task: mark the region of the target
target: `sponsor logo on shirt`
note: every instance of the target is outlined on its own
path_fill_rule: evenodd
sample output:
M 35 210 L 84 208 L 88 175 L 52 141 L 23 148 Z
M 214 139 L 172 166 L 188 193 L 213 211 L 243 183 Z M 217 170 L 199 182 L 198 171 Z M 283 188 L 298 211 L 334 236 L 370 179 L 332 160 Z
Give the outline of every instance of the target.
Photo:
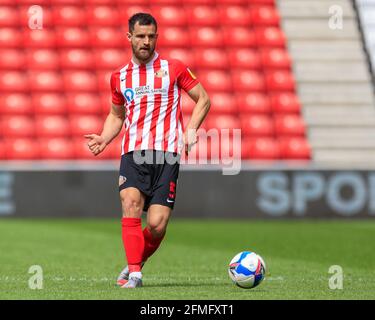
M 125 88 L 124 95 L 128 103 L 130 103 L 134 98 L 134 92 L 132 88 L 127 88 L 126 90 Z

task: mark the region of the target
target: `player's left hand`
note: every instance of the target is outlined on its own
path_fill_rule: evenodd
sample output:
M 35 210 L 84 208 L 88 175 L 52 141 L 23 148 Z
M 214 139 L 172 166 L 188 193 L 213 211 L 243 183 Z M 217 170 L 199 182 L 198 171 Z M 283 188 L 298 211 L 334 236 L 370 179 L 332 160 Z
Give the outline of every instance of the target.
M 193 146 L 198 142 L 197 131 L 196 129 L 189 129 L 187 130 L 186 130 L 183 136 L 183 139 L 185 151 L 185 155 L 187 156 Z
M 103 137 L 100 136 L 95 134 L 86 134 L 84 137 L 89 140 L 87 144 L 91 152 L 96 156 L 102 152 L 105 149 L 106 145 L 106 144 Z

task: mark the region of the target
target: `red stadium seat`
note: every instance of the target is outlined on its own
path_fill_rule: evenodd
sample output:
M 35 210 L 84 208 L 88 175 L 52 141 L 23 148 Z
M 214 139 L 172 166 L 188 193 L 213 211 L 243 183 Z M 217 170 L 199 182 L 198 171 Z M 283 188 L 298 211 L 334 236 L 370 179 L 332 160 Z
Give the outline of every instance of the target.
M 237 115 L 238 109 L 236 101 L 232 95 L 228 93 L 210 93 L 210 98 L 211 104 L 210 113 L 215 114 L 230 114 Z
M 91 51 L 84 49 L 71 49 L 67 50 L 63 50 L 60 54 L 60 59 L 61 67 L 64 69 L 93 69 L 91 68 L 95 65 L 94 62 L 94 58 L 91 52 Z
M 258 28 L 255 30 L 256 40 L 256 44 L 260 47 L 280 47 L 284 48 L 286 44 L 286 39 L 285 35 L 282 30 L 276 27 L 267 27 L 265 28 Z
M 23 115 L 30 114 L 34 111 L 30 108 L 31 102 L 30 96 L 26 94 L 23 94 L 11 93 L 9 94 L 2 94 L 0 97 L 0 116 L 1 114 L 10 115 Z
M 279 115 L 275 116 L 275 120 L 274 121 L 276 134 L 281 137 L 282 136 L 304 136 L 305 134 L 305 123 L 301 116 L 292 114 L 290 115 Z
M 33 8 L 33 5 L 37 4 L 38 6 L 42 4 L 38 1 L 37 3 L 33 2 L 29 4 L 23 4 L 19 7 L 19 11 L 21 24 L 20 26 L 25 27 L 32 27 L 32 29 L 39 29 L 39 30 L 52 27 L 54 24 L 53 18 L 50 8 L 49 10 L 49 5 L 42 6 L 43 12 L 39 17 L 40 12 L 41 12 L 39 8 Z
M 223 30 L 224 43 L 226 47 L 231 48 L 244 48 L 255 47 L 257 42 L 256 37 L 254 30 L 251 29 L 246 27 L 228 27 Z
M 148 3 L 142 3 L 142 1 L 138 2 L 134 2 L 131 4 L 124 4 L 120 6 L 119 7 L 119 13 L 123 21 L 128 21 L 130 17 L 136 13 L 141 12 L 150 13 L 149 6 L 148 8 Z M 124 30 L 124 32 L 128 32 L 128 28 L 127 24 L 123 26 Z M 175 4 L 174 2 L 173 5 Z
M 301 108 L 301 104 L 299 100 L 298 96 L 293 93 L 275 93 L 271 95 L 271 105 L 273 112 L 278 113 L 300 113 Z
M 20 47 L 24 44 L 24 40 L 22 34 L 22 32 L 15 28 L 0 28 L 0 47 L 3 48 L 15 48 Z
M 40 158 L 39 146 L 38 142 L 34 139 L 28 138 L 17 138 L 15 139 L 5 139 L 6 155 L 6 159 L 13 160 L 32 160 Z
M 102 153 L 97 156 L 94 156 L 90 150 L 87 145 L 87 141 L 88 140 L 83 137 L 77 137 L 72 139 L 73 143 L 73 147 L 74 155 L 76 159 L 82 159 L 93 160 L 108 159 L 110 156 L 110 152 L 107 151 L 109 150 L 104 150 Z
M 0 49 L 0 69 L 7 69 L 14 70 L 25 69 L 25 62 L 26 60 L 24 52 L 22 50 L 12 49 Z
M 36 49 L 32 50 L 27 51 L 27 68 L 31 70 L 54 70 L 59 68 L 60 66 L 60 61 L 58 53 L 54 50 L 50 49 Z
M 30 81 L 30 89 L 34 91 L 54 92 L 62 91 L 63 89 L 63 83 L 61 75 L 57 72 L 47 71 L 34 71 L 30 73 Z
M 237 48 L 235 49 L 231 49 L 228 54 L 230 67 L 234 69 L 258 69 L 262 67 L 260 56 L 258 52 L 259 51 L 253 50 L 255 49 L 241 48 Z
M 184 28 L 172 27 L 164 27 L 163 32 L 159 34 L 158 41 L 158 45 L 161 47 L 174 47 L 172 48 L 181 47 L 186 47 L 190 46 L 189 35 L 188 31 Z
M 53 0 L 53 3 L 56 5 L 83 5 L 85 4 L 85 0 Z M 24 1 L 32 1 L 30 0 L 21 0 Z M 44 0 L 44 1 L 49 2 L 48 0 Z
M 257 160 L 277 160 L 280 156 L 280 150 L 278 142 L 274 138 L 263 137 L 261 138 L 245 138 L 242 142 L 242 156 L 244 159 Z
M 187 22 L 187 19 L 185 11 L 181 6 L 153 6 L 152 8 L 151 6 L 151 11 L 156 19 L 158 24 L 167 26 L 174 26 L 185 27 Z
M 223 40 L 222 33 L 219 29 L 210 27 L 203 27 L 199 28 L 194 28 L 192 29 L 190 34 L 191 42 L 192 46 L 197 47 L 205 47 L 209 48 L 216 47 L 221 47 L 223 44 Z
M 65 28 L 61 27 L 56 31 L 57 43 L 58 47 L 67 48 L 80 48 L 89 46 L 90 42 L 89 34 L 88 33 L 84 28 L 72 27 L 67 27 Z
M 191 50 L 190 49 L 182 48 L 173 49 L 175 48 L 170 48 L 168 49 L 163 49 L 160 53 L 162 58 L 171 59 L 177 59 L 181 61 L 187 66 L 192 69 L 195 67 L 195 62 L 194 55 L 191 54 Z
M 124 50 L 118 49 L 104 49 L 102 50 L 97 50 L 95 53 L 95 65 L 97 69 L 116 69 L 122 65 L 125 65 L 129 59 L 131 55 L 130 52 Z
M 306 160 L 311 159 L 311 152 L 312 154 L 311 148 L 308 142 L 305 138 L 301 137 L 294 137 L 290 138 L 281 138 L 279 141 L 280 148 L 281 158 L 284 159 Z
M 0 160 L 4 160 L 6 157 L 6 147 L 5 143 L 1 140 L 0 141 Z M 2 136 L 1 129 L 0 127 L 0 136 Z
M 220 6 L 223 5 L 247 5 L 249 1 L 251 2 L 254 0 L 216 0 L 216 4 Z
M 260 93 L 244 93 L 242 94 L 237 94 L 237 101 L 239 108 L 240 112 L 243 114 L 259 114 L 270 113 L 271 111 L 271 107 L 270 100 L 267 95 Z
M 295 89 L 295 81 L 293 76 L 291 72 L 287 71 L 270 71 L 265 73 L 266 84 L 268 91 L 294 91 Z
M 24 33 L 24 40 L 23 45 L 27 48 L 39 48 L 37 49 L 46 48 L 54 48 L 56 45 L 55 31 L 45 28 L 46 29 L 36 30 L 26 30 Z
M 249 27 L 251 23 L 250 15 L 248 11 L 243 6 L 235 5 L 227 5 L 225 6 L 221 6 L 220 9 L 220 23 L 223 24 L 233 26 L 242 26 Z
M 89 32 L 90 36 L 90 42 L 92 47 L 98 48 L 102 47 L 106 49 L 111 48 L 122 48 L 122 49 L 128 45 L 125 41 L 126 41 L 126 34 L 122 32 L 117 28 L 101 27 L 103 28 L 91 28 Z
M 216 115 L 212 114 L 207 117 L 206 120 L 207 129 L 213 129 L 211 128 L 220 129 L 238 129 L 241 127 L 241 123 L 237 116 L 231 115 Z
M 189 24 L 193 25 L 194 26 L 215 26 L 219 24 L 220 18 L 219 13 L 214 6 L 213 6 L 196 5 L 191 7 L 187 9 L 188 14 L 188 18 Z
M 100 96 L 100 100 L 102 112 L 105 118 L 107 116 L 111 109 L 112 102 L 112 98 L 110 93 L 108 92 L 106 93 L 102 93 Z
M 35 134 L 35 127 L 34 123 L 33 118 L 26 116 L 3 116 L 1 123 L 3 135 L 6 137 L 33 137 Z
M 241 122 L 242 134 L 254 137 L 258 137 L 273 136 L 274 134 L 274 126 L 272 118 L 266 115 L 262 115 L 258 114 L 259 115 L 241 115 Z
M 87 17 L 86 10 L 83 8 L 79 6 L 65 5 L 62 6 L 58 6 L 54 7 L 53 14 L 53 18 L 56 25 L 67 26 L 86 26 L 87 24 Z
M 291 60 L 289 55 L 286 50 L 277 48 L 273 49 L 265 49 L 261 50 L 261 55 L 263 67 L 266 69 L 290 69 L 291 65 Z
M 0 28 L 7 27 L 18 27 L 21 23 L 19 14 L 18 9 L 13 7 L 0 5 Z
M 280 18 L 277 9 L 270 6 L 262 6 L 258 7 L 254 7 L 250 9 L 250 12 L 251 20 L 254 25 L 265 26 L 278 26 L 280 22 Z
M 29 79 L 25 72 L 10 71 L 8 72 L 0 72 L 0 93 L 1 91 L 10 92 L 25 92 L 29 90 Z
M 87 12 L 87 17 L 89 25 L 108 26 L 117 26 L 119 21 L 121 20 L 120 16 L 118 12 L 117 8 L 111 6 L 99 5 L 95 5 L 93 6 L 89 6 Z
M 97 94 L 85 93 L 79 93 L 75 94 L 69 94 L 67 98 L 68 110 L 69 114 L 101 114 L 102 110 L 100 98 Z
M 212 48 L 210 49 L 200 49 L 195 51 L 195 59 L 197 68 L 204 69 L 202 68 L 215 69 L 227 69 L 228 67 L 228 58 L 226 54 L 223 50 Z
M 33 111 L 37 114 L 46 115 L 61 115 L 65 114 L 67 109 L 65 96 L 63 94 L 51 93 L 45 93 L 35 94 L 35 92 L 32 96 Z
M 184 93 L 182 93 L 181 98 L 181 105 L 182 111 L 184 115 L 190 115 L 192 112 L 196 104 L 195 103 L 190 97 L 188 94 Z
M 78 116 L 71 116 L 70 119 L 70 123 L 71 131 L 72 135 L 77 136 L 84 136 L 82 135 L 93 133 L 100 134 L 102 130 L 104 124 L 102 118 L 97 116 L 91 115 L 82 115 Z
M 228 72 L 217 70 L 212 70 L 210 71 L 200 71 L 198 75 L 198 79 L 202 83 L 206 90 L 211 91 L 231 91 L 232 89 L 232 83 L 230 75 Z
M 74 153 L 73 144 L 70 139 L 64 138 L 44 138 L 39 140 L 40 152 L 40 156 L 42 159 L 61 160 L 74 159 Z
M 263 75 L 259 72 L 248 70 L 243 71 L 237 70 L 239 71 L 233 71 L 232 74 L 232 80 L 236 87 L 236 90 L 240 92 L 259 91 L 264 91 L 265 89 L 265 81 Z
M 98 87 L 100 91 L 104 92 L 108 92 L 110 89 L 110 79 L 112 72 L 113 71 L 99 71 L 101 72 L 97 72 Z
M 120 7 L 123 6 L 139 5 L 146 6 L 149 4 L 149 0 L 116 0 L 117 3 Z
M 77 71 L 70 71 L 72 72 L 67 71 L 69 72 L 64 72 L 63 76 L 64 80 L 64 87 L 66 91 L 81 92 L 89 92 L 94 91 L 96 92 L 98 88 L 96 74 L 92 73 L 93 72 Z
M 36 132 L 37 136 L 42 137 L 66 137 L 70 135 L 70 130 L 69 123 L 67 118 L 63 116 L 53 115 L 47 116 L 37 116 L 36 121 Z

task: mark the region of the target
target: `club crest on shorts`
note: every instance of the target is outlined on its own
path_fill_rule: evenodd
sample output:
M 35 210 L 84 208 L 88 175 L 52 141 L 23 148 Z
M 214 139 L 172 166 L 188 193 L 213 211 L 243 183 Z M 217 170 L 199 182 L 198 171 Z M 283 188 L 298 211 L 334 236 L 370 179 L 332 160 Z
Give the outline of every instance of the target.
M 166 70 L 160 69 L 156 72 L 155 73 L 155 77 L 161 78 L 167 76 L 168 74 L 168 72 Z
M 119 186 L 120 186 L 126 182 L 127 178 L 124 176 L 120 175 L 119 178 Z

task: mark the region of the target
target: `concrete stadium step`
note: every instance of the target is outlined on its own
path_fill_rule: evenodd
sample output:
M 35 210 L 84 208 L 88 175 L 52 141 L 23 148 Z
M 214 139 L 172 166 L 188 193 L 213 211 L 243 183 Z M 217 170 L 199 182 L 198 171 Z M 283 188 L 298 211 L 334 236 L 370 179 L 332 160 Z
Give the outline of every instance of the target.
M 289 43 L 289 51 L 293 57 L 293 62 L 306 61 L 362 61 L 365 59 L 365 55 L 361 45 L 358 41 L 348 40 L 338 40 L 334 41 L 324 40 L 309 41 L 299 40 L 294 40 Z
M 283 20 L 282 26 L 288 37 L 288 41 L 299 40 L 331 40 L 331 41 L 339 39 L 354 40 L 360 40 L 360 35 L 357 24 L 355 20 L 347 17 L 344 21 L 344 28 L 340 30 L 341 29 L 331 29 L 328 24 L 328 19 L 297 19 Z
M 322 128 L 317 127 L 313 128 L 310 128 L 309 133 L 309 138 L 311 141 L 331 139 L 331 140 L 350 139 L 357 139 L 355 140 L 363 139 L 361 140 L 374 139 L 375 141 L 375 128 L 359 127 L 352 127 L 346 128 L 334 127 Z
M 350 138 L 340 139 L 318 139 L 316 140 L 310 139 L 310 143 L 314 150 L 325 149 L 333 150 L 336 149 L 375 149 L 375 140 L 371 139 L 357 139 L 349 137 Z
M 367 82 L 371 80 L 371 77 L 367 66 L 364 61 L 353 62 L 349 61 L 345 62 L 333 62 L 325 63 L 320 61 L 312 62 L 313 61 L 305 62 L 297 61 L 294 65 L 294 73 L 298 81 L 303 82 L 322 82 L 326 81 L 341 82 L 351 82 L 355 81 L 362 82 Z
M 340 115 L 325 117 L 314 117 L 304 116 L 305 120 L 310 127 L 325 127 L 323 126 L 336 127 L 341 126 L 348 127 L 352 127 L 356 126 L 361 127 L 375 127 L 375 116 L 369 117 L 364 116 L 348 117 Z
M 350 17 L 351 18 L 354 16 L 353 7 L 349 0 L 282 0 L 278 2 L 279 11 L 280 10 L 285 18 L 317 17 L 324 18 L 330 18 L 329 9 L 333 6 L 338 6 L 343 9 L 343 14 L 344 18 Z
M 350 104 L 356 105 L 370 104 L 375 105 L 374 100 L 373 88 L 371 83 L 343 83 L 339 84 L 335 83 L 309 83 L 298 83 L 298 89 L 299 95 L 303 105 L 309 104 L 320 105 L 337 104 L 335 105 Z
M 348 105 L 342 105 L 338 106 L 334 105 L 306 105 L 303 109 L 303 113 L 304 117 L 345 117 L 354 118 L 358 116 L 367 117 L 375 117 L 375 107 L 371 105 L 356 106 Z
M 362 164 L 375 163 L 375 150 L 366 150 L 354 149 L 350 150 L 346 149 L 338 149 L 333 152 L 329 149 L 330 150 L 319 149 L 314 151 L 313 159 L 320 164 L 325 163 L 339 163 L 358 164 Z

